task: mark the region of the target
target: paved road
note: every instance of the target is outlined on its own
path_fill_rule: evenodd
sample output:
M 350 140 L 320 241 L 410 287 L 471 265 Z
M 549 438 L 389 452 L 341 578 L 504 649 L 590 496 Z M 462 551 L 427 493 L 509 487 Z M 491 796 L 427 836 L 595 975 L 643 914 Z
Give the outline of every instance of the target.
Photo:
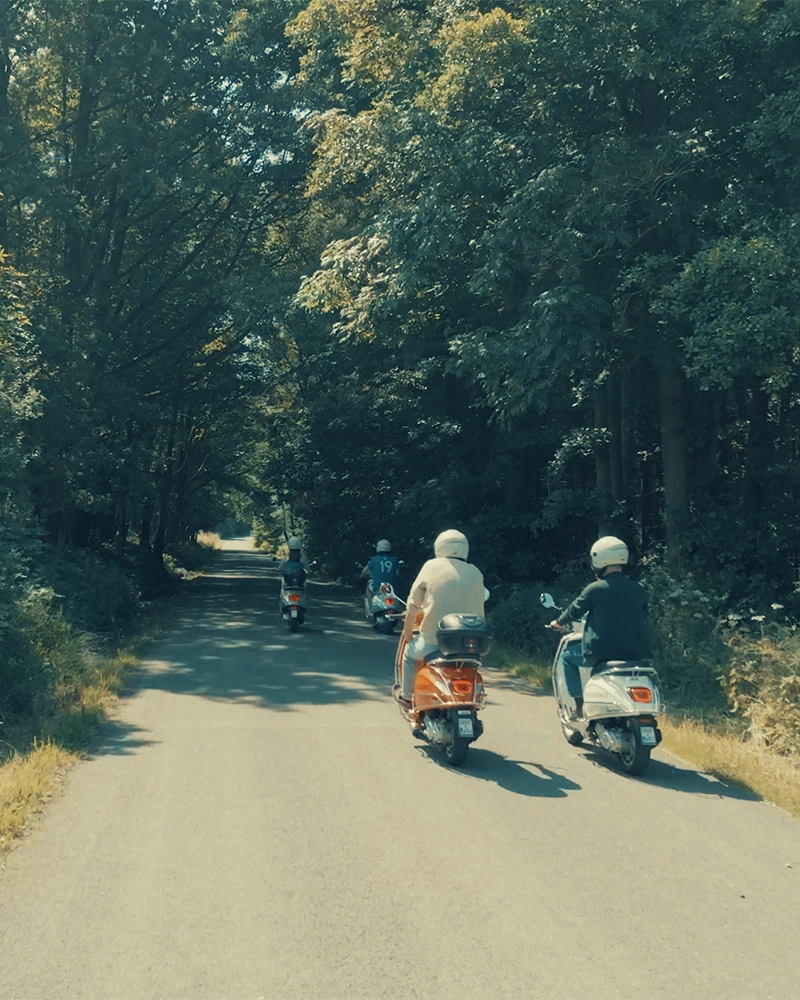
M 65 792 L 7 860 L 0 882 L 0 998 L 93 1000 L 169 998 L 417 998 L 479 1000 L 493 998 L 798 998 L 800 988 L 800 823 L 658 751 L 644 780 L 627 778 L 589 751 L 569 747 L 562 738 L 550 700 L 501 675 L 491 675 L 485 734 L 461 773 L 413 740 L 389 696 L 393 641 L 372 633 L 352 598 L 333 586 L 313 585 L 311 618 L 305 632 L 291 636 L 276 620 L 277 577 L 256 552 L 227 551 L 211 577 L 196 583 L 171 631 L 156 647 L 93 754 L 70 774 Z

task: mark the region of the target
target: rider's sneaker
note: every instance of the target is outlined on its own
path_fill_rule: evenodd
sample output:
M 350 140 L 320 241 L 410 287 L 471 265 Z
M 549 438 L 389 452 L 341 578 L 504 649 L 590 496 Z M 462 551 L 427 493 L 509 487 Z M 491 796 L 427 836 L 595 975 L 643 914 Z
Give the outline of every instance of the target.
M 411 706 L 411 701 L 402 696 L 402 687 L 398 684 L 394 684 L 392 690 L 392 694 L 396 701 L 405 709 L 410 710 Z

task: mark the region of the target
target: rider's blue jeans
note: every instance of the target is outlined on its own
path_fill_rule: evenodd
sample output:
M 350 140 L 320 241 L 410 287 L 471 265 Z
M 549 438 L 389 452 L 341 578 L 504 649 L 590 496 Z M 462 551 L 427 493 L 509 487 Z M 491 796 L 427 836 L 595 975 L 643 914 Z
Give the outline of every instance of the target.
M 573 699 L 583 697 L 583 691 L 580 673 L 580 668 L 584 660 L 582 646 L 578 641 L 565 648 L 561 657 L 564 670 L 564 675 L 568 693 Z
M 406 699 L 411 700 L 418 661 L 438 649 L 437 645 L 432 645 L 426 642 L 423 634 L 419 633 L 406 646 L 403 662 L 403 672 L 402 697 Z

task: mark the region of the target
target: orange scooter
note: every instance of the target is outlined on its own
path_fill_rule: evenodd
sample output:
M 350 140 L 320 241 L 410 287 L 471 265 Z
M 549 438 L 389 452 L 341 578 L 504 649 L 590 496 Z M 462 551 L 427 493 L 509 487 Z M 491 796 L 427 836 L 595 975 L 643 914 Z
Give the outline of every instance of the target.
M 442 748 L 449 764 L 457 768 L 466 762 L 469 745 L 482 735 L 483 725 L 476 715 L 486 702 L 483 679 L 480 673 L 481 657 L 488 650 L 491 640 L 485 619 L 481 616 L 453 614 L 444 617 L 439 623 L 437 638 L 439 649 L 417 663 L 410 710 L 399 702 L 401 713 L 411 726 L 412 735 Z M 395 693 L 402 691 L 404 655 L 407 643 L 401 635 L 395 663 Z M 417 617 L 416 626 L 421 622 L 422 614 Z

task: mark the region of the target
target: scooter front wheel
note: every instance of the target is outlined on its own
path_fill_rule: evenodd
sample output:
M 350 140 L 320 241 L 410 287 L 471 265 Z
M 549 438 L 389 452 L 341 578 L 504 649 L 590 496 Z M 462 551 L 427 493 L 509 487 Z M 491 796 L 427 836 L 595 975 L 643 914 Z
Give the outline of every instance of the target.
M 451 766 L 455 767 L 459 767 L 463 765 L 467 758 L 470 741 L 463 737 L 455 736 L 453 741 L 444 745 L 446 759 Z
M 642 745 L 638 732 L 634 730 L 631 734 L 633 743 L 619 752 L 619 757 L 622 768 L 628 775 L 638 776 L 644 773 L 650 763 L 651 747 Z

